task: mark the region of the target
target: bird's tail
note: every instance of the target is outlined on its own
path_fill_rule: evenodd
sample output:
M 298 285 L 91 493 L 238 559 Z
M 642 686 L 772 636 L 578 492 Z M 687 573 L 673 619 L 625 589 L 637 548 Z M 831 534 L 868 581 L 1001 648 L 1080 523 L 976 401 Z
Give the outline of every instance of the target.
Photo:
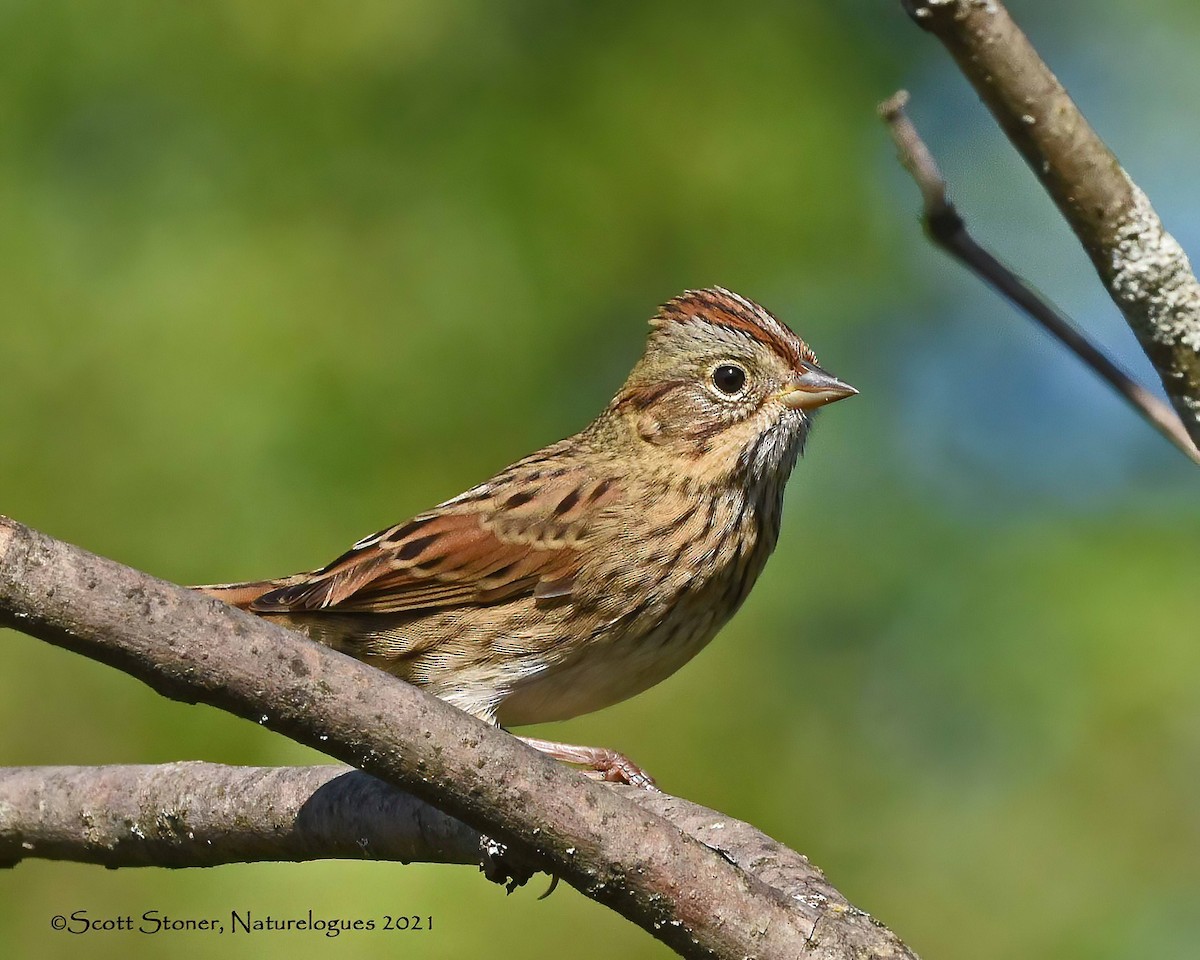
M 262 581 L 227 584 L 195 585 L 192 589 L 243 610 L 250 610 L 254 602 L 260 597 L 279 588 L 289 586 L 303 578 L 301 574 L 296 576 Z

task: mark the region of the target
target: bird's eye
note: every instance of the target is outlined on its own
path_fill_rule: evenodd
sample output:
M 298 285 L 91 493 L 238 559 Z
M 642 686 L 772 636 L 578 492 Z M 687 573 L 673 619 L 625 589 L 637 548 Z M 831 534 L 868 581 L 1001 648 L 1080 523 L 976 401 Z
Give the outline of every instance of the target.
M 731 364 L 721 364 L 714 369 L 712 375 L 712 382 L 717 389 L 726 394 L 731 395 L 738 393 L 746 383 L 746 373 L 741 367 Z

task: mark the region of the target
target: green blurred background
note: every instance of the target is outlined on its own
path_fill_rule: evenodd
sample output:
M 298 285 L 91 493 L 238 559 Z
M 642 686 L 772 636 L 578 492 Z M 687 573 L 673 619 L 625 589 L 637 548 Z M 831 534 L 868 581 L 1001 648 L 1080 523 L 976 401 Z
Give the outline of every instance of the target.
M 779 550 L 740 616 L 694 664 L 639 699 L 537 733 L 622 748 L 654 772 L 666 789 L 747 820 L 813 858 L 845 892 L 931 958 L 1194 956 L 1200 933 L 1199 505 L 1195 471 L 1069 357 L 924 243 L 916 219 L 917 198 L 874 115 L 875 103 L 903 84 L 977 234 L 1075 315 L 1143 378 L 1149 370 L 1070 235 L 941 50 L 889 1 L 571 4 L 453 0 L 302 4 L 231 0 L 203 4 L 0 2 L 0 405 L 0 511 L 93 550 L 182 583 L 280 574 L 321 564 L 358 537 L 454 494 L 528 451 L 576 430 L 597 413 L 638 355 L 653 307 L 685 287 L 722 283 L 761 301 L 794 326 L 863 396 L 825 412 L 791 486 Z M 0 876 L 0 936 L 12 956 L 72 957 L 325 955 L 662 957 L 668 952 L 640 930 L 565 887 L 542 903 L 531 886 L 508 898 L 469 868 L 341 862 L 165 872 L 30 862 Z M 1185 1 L 1014 3 L 1011 7 L 1188 248 L 1200 251 L 1198 6 Z M 86 764 L 197 759 L 252 764 L 317 763 L 321 756 L 217 710 L 169 702 L 123 674 L 14 633 L 4 633 L 0 707 L 4 764 Z M 242 937 L 53 934 L 48 918 L 59 912 L 226 914 L 233 908 L 288 915 L 434 914 L 431 934 Z

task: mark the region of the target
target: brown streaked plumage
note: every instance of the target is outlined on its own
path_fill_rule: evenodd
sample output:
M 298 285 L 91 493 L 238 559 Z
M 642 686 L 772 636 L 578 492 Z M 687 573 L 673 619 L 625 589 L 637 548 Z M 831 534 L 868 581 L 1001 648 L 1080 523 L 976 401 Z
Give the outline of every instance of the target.
M 583 431 L 512 464 L 496 476 L 418 516 L 361 540 L 336 560 L 312 572 L 273 580 L 196 588 L 379 666 L 490 722 L 517 725 L 567 718 L 618 702 L 662 681 L 700 650 L 743 602 L 777 541 L 784 485 L 804 445 L 812 410 L 856 391 L 820 370 L 809 347 L 762 307 L 723 288 L 689 291 L 664 305 L 654 319 L 646 352 L 604 412 Z M 561 759 L 588 764 L 607 777 L 649 784 L 647 776 L 612 750 L 528 741 Z

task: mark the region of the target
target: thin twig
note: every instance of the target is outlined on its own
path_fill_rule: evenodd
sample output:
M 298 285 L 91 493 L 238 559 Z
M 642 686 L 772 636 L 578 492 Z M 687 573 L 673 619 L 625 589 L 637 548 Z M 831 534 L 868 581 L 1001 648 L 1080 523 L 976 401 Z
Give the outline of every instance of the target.
M 1128 375 L 1064 315 L 972 237 L 947 194 L 946 182 L 932 155 L 904 110 L 909 98 L 907 91 L 900 91 L 879 106 L 880 116 L 888 125 L 903 165 L 913 178 L 923 196 L 923 220 L 926 231 L 933 242 L 958 260 L 1057 339 L 1103 379 L 1157 430 L 1192 461 L 1200 465 L 1200 452 L 1192 442 L 1181 420 L 1170 407 Z
M 1150 202 L 1090 124 L 1000 0 L 900 0 L 915 23 L 941 41 L 1009 139 L 1029 165 L 1082 244 L 1105 287 L 1146 354 L 1194 446 L 1200 444 L 1200 285 L 1184 250 L 1166 228 Z

